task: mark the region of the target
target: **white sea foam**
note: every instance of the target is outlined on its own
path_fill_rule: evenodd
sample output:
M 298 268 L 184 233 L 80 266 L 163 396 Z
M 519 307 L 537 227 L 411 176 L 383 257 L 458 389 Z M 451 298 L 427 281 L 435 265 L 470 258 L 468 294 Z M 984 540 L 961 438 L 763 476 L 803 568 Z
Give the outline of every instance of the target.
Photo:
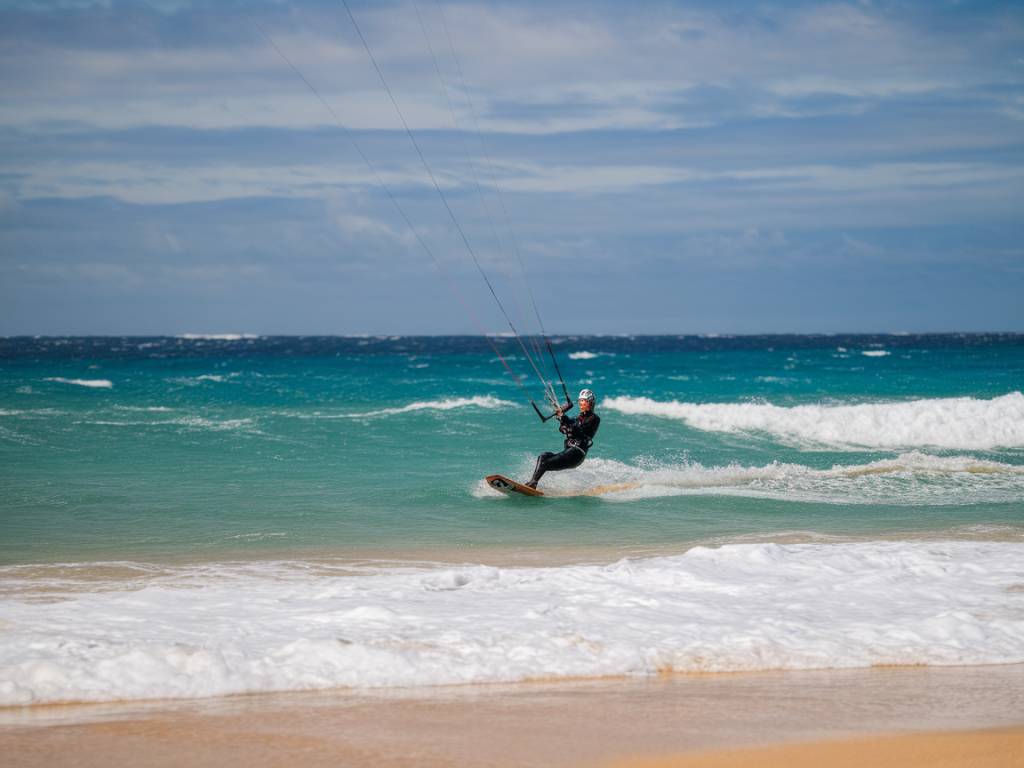
M 644 397 L 610 397 L 603 401 L 603 408 L 633 415 L 649 415 L 679 420 L 696 429 L 725 433 L 758 432 L 771 434 L 792 445 L 891 449 L 921 447 L 973 450 L 1024 447 L 1024 394 L 1018 391 L 988 400 L 965 397 L 847 405 L 806 405 L 785 407 L 762 403 L 693 403 L 674 401 L 657 401 Z
M 266 532 L 264 533 L 248 533 L 232 535 L 225 537 L 230 540 L 251 541 L 261 541 L 273 539 L 287 538 L 288 534 L 285 532 Z
M 74 385 L 90 388 L 103 388 L 108 389 L 113 387 L 112 381 L 104 379 L 71 379 L 60 377 L 48 377 L 45 381 Z
M 188 430 L 231 431 L 246 431 L 250 433 L 257 433 L 254 419 L 249 418 L 229 419 L 216 419 L 193 415 L 167 419 L 135 420 L 116 420 L 97 418 L 74 422 L 78 424 L 86 424 L 98 426 L 129 427 L 179 427 Z
M 611 353 L 583 351 L 576 352 L 572 352 L 568 354 L 568 358 L 572 360 L 590 360 L 605 356 L 615 356 Z
M 258 691 L 431 685 L 610 675 L 650 675 L 666 672 L 863 667 L 874 665 L 947 665 L 1024 663 L 1024 543 L 966 541 L 821 544 L 747 544 L 694 548 L 681 555 L 596 565 L 501 569 L 482 566 L 363 569 L 304 568 L 283 564 L 165 569 L 151 576 L 142 571 L 102 585 L 74 584 L 67 566 L 51 585 L 9 567 L 0 573 L 8 586 L 0 600 L 0 705 L 207 696 Z M 44 593 L 24 589 L 18 579 L 47 587 Z
M 257 334 L 239 333 L 204 334 L 186 333 L 176 337 L 185 340 L 204 340 L 227 341 L 233 341 L 255 339 L 261 338 Z
M 168 380 L 176 383 L 191 387 L 199 386 L 204 382 L 223 383 L 228 380 L 239 377 L 241 374 L 237 372 L 233 372 L 225 374 L 203 374 L 192 377 L 176 377 Z
M 254 426 L 254 420 L 250 418 L 230 419 L 214 419 L 196 416 L 190 416 L 172 420 L 165 423 L 178 425 L 193 429 L 202 429 L 216 431 L 229 431 L 250 428 Z
M 64 416 L 68 412 L 52 408 L 33 408 L 29 409 L 0 409 L 0 416 L 14 417 L 31 420 Z
M 401 407 L 388 408 L 357 413 L 338 414 L 339 417 L 350 418 L 369 418 L 394 415 L 426 410 L 432 410 L 445 411 L 470 407 L 490 409 L 513 407 L 517 404 L 491 396 L 475 396 L 468 398 L 450 398 L 426 401 L 417 401 Z
M 883 357 L 888 356 L 892 353 L 886 350 L 864 350 L 860 353 L 864 356 L 873 357 Z
M 628 464 L 614 460 L 594 457 L 572 472 L 550 473 L 543 480 L 542 489 L 551 496 L 595 495 L 612 503 L 673 496 L 734 496 L 846 505 L 883 503 L 896 506 L 945 505 L 1024 502 L 1024 466 L 980 459 L 968 455 L 936 456 L 914 451 L 892 458 L 868 463 L 817 468 L 791 463 L 775 462 L 759 466 L 738 465 L 706 466 L 696 462 Z M 481 480 L 472 491 L 477 498 L 503 497 Z M 532 460 L 526 459 L 516 475 L 527 477 L 532 469 Z
M 475 396 L 470 398 L 449 398 L 427 401 L 417 401 L 404 406 L 365 411 L 354 411 L 346 410 L 332 411 L 316 410 L 312 411 L 302 410 L 289 410 L 275 411 L 272 415 L 310 420 L 369 419 L 422 411 L 446 411 L 467 408 L 476 408 L 491 409 L 513 407 L 517 404 L 491 396 Z

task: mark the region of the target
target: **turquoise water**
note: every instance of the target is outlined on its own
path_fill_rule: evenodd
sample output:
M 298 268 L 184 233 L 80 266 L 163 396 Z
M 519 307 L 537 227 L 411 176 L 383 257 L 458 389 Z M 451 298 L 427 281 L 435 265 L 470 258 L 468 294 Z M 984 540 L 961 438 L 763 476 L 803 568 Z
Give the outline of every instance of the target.
M 578 337 L 554 339 L 571 387 L 596 390 L 602 425 L 590 457 L 580 468 L 544 477 L 545 499 L 505 498 L 484 485 L 486 473 L 527 477 L 536 454 L 561 444 L 553 423 L 541 424 L 491 348 L 480 338 L 176 338 L 0 339 L 0 706 L 223 695 L 267 691 L 438 685 L 680 672 L 1024 662 L 1024 337 L 1020 336 L 837 337 Z M 524 376 L 530 368 L 512 339 L 496 342 Z
M 906 533 L 1018 531 L 1024 522 L 1024 336 L 857 336 L 853 337 L 568 337 L 554 340 L 570 388 L 594 388 L 603 425 L 590 458 L 579 471 L 549 475 L 541 485 L 556 494 L 582 493 L 611 483 L 622 488 L 602 495 L 524 501 L 491 494 L 479 480 L 493 471 L 525 478 L 537 453 L 561 445 L 553 424 L 542 425 L 491 349 L 480 338 L 94 338 L 0 339 L 0 563 L 295 555 L 466 549 L 594 546 L 614 549 L 781 535 L 868 537 Z M 541 390 L 511 339 L 498 341 L 537 399 Z

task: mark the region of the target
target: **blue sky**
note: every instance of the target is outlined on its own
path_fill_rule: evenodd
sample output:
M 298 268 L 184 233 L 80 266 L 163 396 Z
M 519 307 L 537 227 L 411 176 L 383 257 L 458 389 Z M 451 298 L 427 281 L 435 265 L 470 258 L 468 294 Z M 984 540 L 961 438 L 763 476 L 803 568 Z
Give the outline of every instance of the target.
M 1024 330 L 1024 5 L 980 2 L 477 2 L 349 2 L 465 234 L 521 330 L 534 330 L 515 242 L 549 331 L 567 333 L 705 333 Z M 399 122 L 339 0 L 0 2 L 0 334 L 311 333 L 469 333 L 504 330 L 504 323 Z M 313 84 L 348 129 L 344 131 L 260 33 L 261 28 Z M 440 272 L 375 179 L 377 171 L 443 267 Z

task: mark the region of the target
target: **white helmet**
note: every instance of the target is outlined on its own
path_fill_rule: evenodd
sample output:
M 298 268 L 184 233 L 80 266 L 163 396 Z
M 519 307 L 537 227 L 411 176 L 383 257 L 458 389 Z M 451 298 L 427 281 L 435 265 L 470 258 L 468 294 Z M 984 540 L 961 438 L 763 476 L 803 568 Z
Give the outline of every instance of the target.
M 583 401 L 589 401 L 592 405 L 595 401 L 595 396 L 592 390 L 584 388 L 586 389 L 581 390 L 578 397 L 578 400 Z

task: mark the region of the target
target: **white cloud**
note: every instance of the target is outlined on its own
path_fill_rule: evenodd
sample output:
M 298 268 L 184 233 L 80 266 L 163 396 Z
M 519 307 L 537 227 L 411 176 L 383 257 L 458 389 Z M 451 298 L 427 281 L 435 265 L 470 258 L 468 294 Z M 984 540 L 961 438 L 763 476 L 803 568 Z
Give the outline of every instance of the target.
M 478 4 L 447 4 L 446 16 L 483 130 L 538 133 L 607 129 L 666 129 L 707 124 L 752 110 L 786 116 L 785 104 L 772 107 L 749 97 L 758 91 L 780 100 L 830 94 L 856 99 L 898 97 L 974 85 L 989 79 L 1018 82 L 1020 77 L 978 60 L 965 37 L 944 38 L 877 10 L 841 3 L 763 10 L 746 21 L 711 11 L 668 6 L 641 6 L 626 13 L 616 7 L 580 16 L 577 8 Z M 89 39 L 84 26 L 80 41 L 10 40 L 0 50 L 0 76 L 9 99 L 0 108 L 0 124 L 27 127 L 46 121 L 75 121 L 111 129 L 155 124 L 213 129 L 249 126 L 304 128 L 333 124 L 333 120 L 256 31 L 236 18 L 209 16 L 206 37 L 174 45 L 147 43 L 127 24 L 124 48 Z M 397 119 L 343 13 L 335 7 L 296 7 L 265 16 L 260 23 L 352 128 L 396 129 Z M 360 21 L 411 125 L 420 129 L 448 129 L 452 120 L 412 7 L 358 8 Z M 433 4 L 422 4 L 428 28 L 450 87 L 460 126 L 472 124 L 469 104 L 460 96 L 454 64 Z M 722 111 L 690 115 L 681 96 L 703 86 L 734 94 Z M 998 18 L 981 30 L 1003 46 L 1014 43 L 1009 31 L 992 29 Z
M 1024 180 L 1024 170 L 1018 166 L 984 162 L 874 162 L 855 165 L 816 163 L 710 169 L 681 165 L 563 163 L 558 165 L 506 160 L 493 165 L 499 187 L 505 193 L 587 196 L 621 193 L 648 187 L 729 182 L 753 189 L 790 190 L 815 190 L 833 193 L 861 193 L 928 188 L 940 190 L 964 186 L 1000 185 Z M 18 197 L 23 200 L 46 197 L 75 198 L 110 196 L 130 203 L 155 204 L 194 203 L 245 197 L 328 198 L 346 189 L 380 192 L 376 177 L 357 159 L 344 163 L 320 163 L 260 164 L 257 158 L 251 164 L 225 163 L 195 167 L 167 162 L 36 162 L 13 166 L 25 177 L 18 183 Z M 353 213 L 346 201 L 332 203 L 336 225 L 344 232 L 379 235 L 407 243 L 405 233 L 362 213 Z M 427 201 L 436 202 L 434 190 L 417 159 L 403 165 L 379 170 L 381 177 L 392 190 L 412 189 Z M 474 178 L 467 170 L 434 173 L 445 193 L 460 190 L 469 194 L 468 210 L 480 212 Z M 487 196 L 496 193 L 489 176 L 481 170 L 480 183 Z M 497 216 L 496 202 L 490 199 L 491 216 Z
M 987 184 L 1009 181 L 1024 181 L 1024 168 L 984 163 L 935 162 L 925 163 L 894 162 L 890 163 L 875 163 L 854 167 L 823 165 L 794 166 L 723 172 L 719 177 L 747 181 L 770 181 L 775 189 L 802 188 L 833 192 L 864 192 L 927 187 L 945 189 L 954 185 Z
M 622 165 L 587 166 L 543 166 L 532 164 L 516 165 L 516 175 L 500 180 L 502 189 L 517 192 L 566 193 L 596 194 L 620 191 L 641 187 L 691 181 L 710 177 L 707 173 L 681 168 L 657 166 Z
M 872 98 L 881 98 L 896 96 L 916 95 L 939 91 L 951 87 L 949 82 L 926 79 L 913 80 L 889 79 L 844 80 L 840 78 L 817 75 L 801 75 L 790 79 L 766 84 L 766 89 L 770 92 L 783 97 L 802 97 L 820 95 L 834 95 L 855 98 L 865 97 Z
M 227 163 L 197 167 L 181 165 L 134 162 L 65 162 L 29 163 L 19 167 L 26 177 L 18 183 L 18 196 L 22 199 L 48 197 L 79 198 L 110 196 L 132 203 L 163 204 L 199 202 L 248 197 L 319 197 L 332 187 L 347 186 L 378 188 L 376 178 L 366 166 L 357 160 L 354 164 L 325 163 L 278 165 L 244 165 Z M 392 189 L 408 186 L 428 188 L 429 182 L 419 166 L 404 170 L 380 170 L 380 176 Z M 436 176 L 443 189 L 458 185 L 457 180 L 445 173 Z

